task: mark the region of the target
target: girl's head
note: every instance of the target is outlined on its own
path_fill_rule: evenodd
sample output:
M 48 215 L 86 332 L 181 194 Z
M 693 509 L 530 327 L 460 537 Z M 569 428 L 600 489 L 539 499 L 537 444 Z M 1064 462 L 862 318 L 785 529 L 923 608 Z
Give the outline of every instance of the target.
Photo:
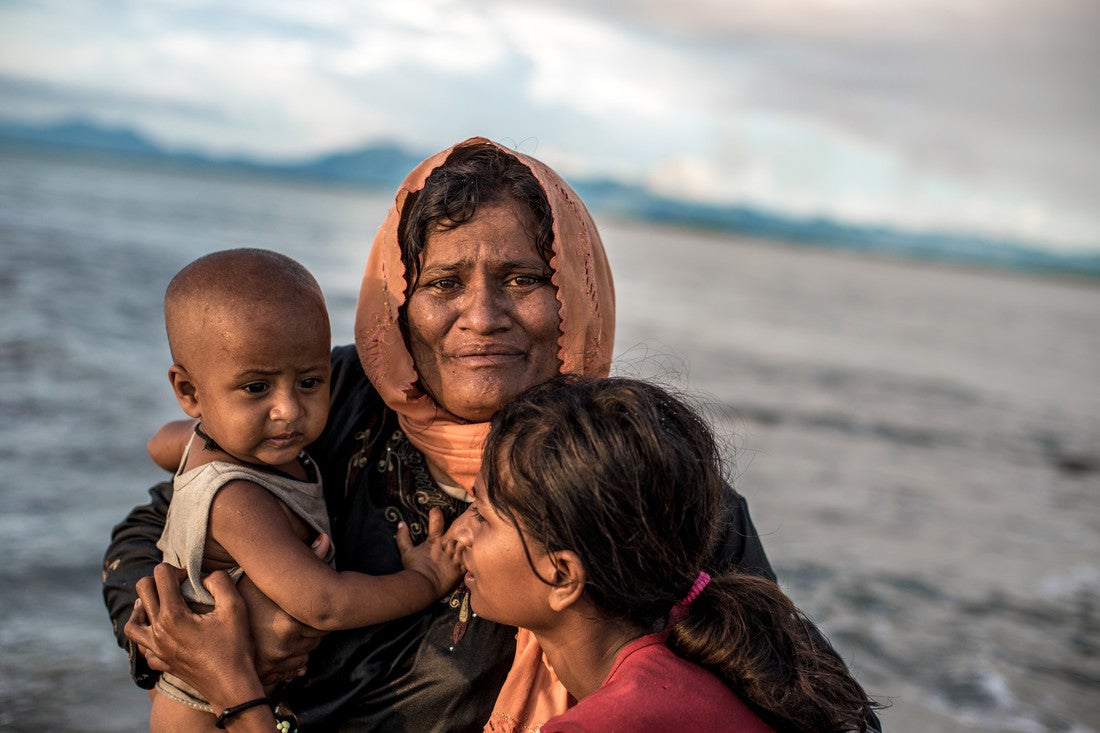
M 477 497 L 483 514 L 491 510 L 520 533 L 533 568 L 547 586 L 558 583 L 553 567 L 541 571 L 534 558 L 570 550 L 584 566 L 584 591 L 589 601 L 604 615 L 647 631 L 660 629 L 674 604 L 684 597 L 714 549 L 725 486 L 716 441 L 706 423 L 680 399 L 652 384 L 624 378 L 592 379 L 570 375 L 557 377 L 527 392 L 495 415 L 486 448 L 482 480 Z

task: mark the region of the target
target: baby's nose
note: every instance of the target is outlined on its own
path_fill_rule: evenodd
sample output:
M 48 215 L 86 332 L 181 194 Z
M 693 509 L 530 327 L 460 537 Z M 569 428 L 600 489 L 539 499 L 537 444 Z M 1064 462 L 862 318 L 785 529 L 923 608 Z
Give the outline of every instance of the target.
M 270 412 L 270 419 L 274 421 L 281 421 L 290 423 L 296 420 L 302 415 L 303 411 L 301 404 L 295 396 L 285 393 L 280 393 L 275 399 Z

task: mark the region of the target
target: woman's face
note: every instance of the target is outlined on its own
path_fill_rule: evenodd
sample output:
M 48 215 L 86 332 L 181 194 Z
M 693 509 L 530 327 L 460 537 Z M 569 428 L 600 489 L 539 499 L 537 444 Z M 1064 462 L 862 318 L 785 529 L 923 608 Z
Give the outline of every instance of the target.
M 518 202 L 483 205 L 472 219 L 453 229 L 431 233 L 421 256 L 419 281 L 408 300 L 406 311 L 411 352 L 421 383 L 438 405 L 459 419 L 482 423 L 522 391 L 558 373 L 559 306 L 549 267 L 537 253 L 533 236 L 535 229 L 532 215 Z

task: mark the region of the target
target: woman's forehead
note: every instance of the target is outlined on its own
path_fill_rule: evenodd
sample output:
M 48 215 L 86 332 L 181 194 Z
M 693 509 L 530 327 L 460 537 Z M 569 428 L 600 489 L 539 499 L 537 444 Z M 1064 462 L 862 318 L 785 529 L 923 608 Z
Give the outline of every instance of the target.
M 501 203 L 482 206 L 474 217 L 458 226 L 437 228 L 428 238 L 420 257 L 422 266 L 466 267 L 487 263 L 502 267 L 539 265 L 544 263 L 536 247 L 532 215 L 519 203 Z

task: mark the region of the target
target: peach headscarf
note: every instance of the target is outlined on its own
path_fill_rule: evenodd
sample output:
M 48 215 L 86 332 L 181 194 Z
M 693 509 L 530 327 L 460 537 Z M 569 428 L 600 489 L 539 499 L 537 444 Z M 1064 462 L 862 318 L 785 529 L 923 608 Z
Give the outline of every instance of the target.
M 403 431 L 429 461 L 469 492 L 480 469 L 482 448 L 489 429 L 488 423 L 460 423 L 445 415 L 418 385 L 419 378 L 398 322 L 398 312 L 405 299 L 406 282 L 398 236 L 401 211 L 410 192 L 420 191 L 431 172 L 442 164 L 457 146 L 492 145 L 514 156 L 530 169 L 548 197 L 553 217 L 552 283 L 556 286 L 560 320 L 559 355 L 562 372 L 606 377 L 610 367 L 614 334 L 614 289 L 610 270 L 596 226 L 578 195 L 553 171 L 536 159 L 508 150 L 484 138 L 471 138 L 424 161 L 408 175 L 396 194 L 395 203 L 377 233 L 368 258 L 358 302 L 355 329 L 356 346 L 365 372 L 388 406 L 396 412 Z M 546 662 L 534 636 L 522 628 L 517 635 L 517 654 L 486 730 L 505 733 L 535 729 L 548 718 L 565 710 L 569 697 Z
M 406 280 L 397 236 L 401 212 L 409 193 L 421 190 L 428 175 L 443 163 L 457 146 L 491 145 L 516 157 L 531 170 L 548 197 L 553 217 L 552 283 L 556 286 L 560 320 L 559 354 L 563 372 L 603 377 L 609 372 L 614 336 L 614 290 L 610 271 L 597 229 L 578 195 L 555 173 L 539 161 L 501 147 L 483 138 L 471 138 L 424 161 L 408 175 L 396 194 L 395 203 L 377 233 L 368 258 L 357 305 L 355 340 L 364 371 L 389 407 L 397 412 L 400 424 L 412 443 L 437 467 L 470 493 L 481 463 L 481 450 L 489 429 L 488 423 L 460 423 L 446 416 L 418 385 L 419 377 L 398 323 L 398 311 L 405 299 Z

